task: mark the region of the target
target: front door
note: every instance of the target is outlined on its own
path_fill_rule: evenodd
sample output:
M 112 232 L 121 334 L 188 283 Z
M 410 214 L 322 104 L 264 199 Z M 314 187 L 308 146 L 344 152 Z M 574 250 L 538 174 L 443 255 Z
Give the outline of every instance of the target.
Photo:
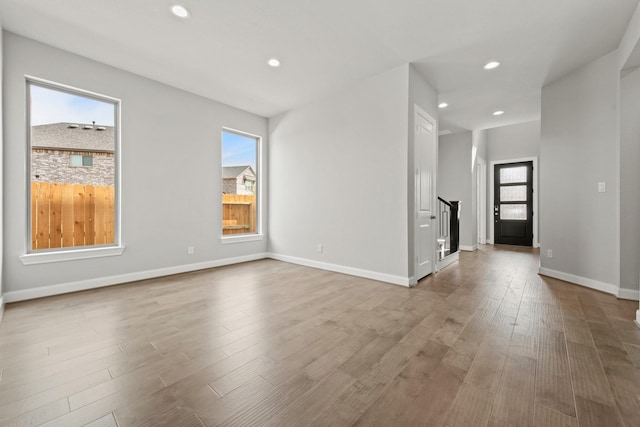
M 434 200 L 434 180 L 436 151 L 435 146 L 437 140 L 435 120 L 416 106 L 415 119 L 416 124 L 414 146 L 416 206 L 416 242 L 415 246 L 416 254 L 416 281 L 421 279 L 434 271 L 433 258 L 435 251 L 435 242 L 432 224 L 435 217 Z
M 496 244 L 503 244 L 527 246 L 532 246 L 533 240 L 533 161 L 495 165 L 494 176 L 494 234 L 494 240 Z

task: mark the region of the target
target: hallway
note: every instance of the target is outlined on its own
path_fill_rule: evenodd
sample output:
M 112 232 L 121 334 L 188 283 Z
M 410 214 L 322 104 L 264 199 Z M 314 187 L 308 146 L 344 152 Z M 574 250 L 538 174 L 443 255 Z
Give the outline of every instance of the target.
M 461 252 L 459 262 L 424 280 L 411 289 L 271 260 L 254 262 L 8 305 L 0 330 L 0 426 L 26 424 L 59 426 L 208 425 L 381 425 L 480 426 L 484 425 L 609 426 L 638 424 L 640 385 L 640 329 L 632 322 L 637 303 L 537 275 L 538 251 L 504 246 L 484 246 L 477 252 Z

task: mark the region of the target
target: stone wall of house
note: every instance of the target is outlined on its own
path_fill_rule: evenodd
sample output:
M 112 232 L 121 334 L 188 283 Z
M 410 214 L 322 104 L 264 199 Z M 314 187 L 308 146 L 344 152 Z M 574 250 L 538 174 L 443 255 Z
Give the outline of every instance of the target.
M 223 179 L 223 193 L 226 194 L 237 194 L 237 188 L 236 179 L 234 178 L 225 178 L 227 179 Z
M 75 184 L 110 186 L 114 186 L 114 171 L 115 165 L 114 154 L 110 153 L 96 153 L 77 151 L 68 151 L 32 149 L 31 166 L 31 177 L 32 181 L 41 182 L 53 182 Z M 70 155 L 91 155 L 93 158 L 93 166 L 73 167 L 70 166 Z

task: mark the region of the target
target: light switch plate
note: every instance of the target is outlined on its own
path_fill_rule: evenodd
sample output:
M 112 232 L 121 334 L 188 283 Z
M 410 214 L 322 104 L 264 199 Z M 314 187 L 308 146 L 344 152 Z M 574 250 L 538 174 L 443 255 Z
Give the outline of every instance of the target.
M 602 193 L 605 192 L 606 192 L 606 182 L 599 182 L 598 185 L 598 192 Z

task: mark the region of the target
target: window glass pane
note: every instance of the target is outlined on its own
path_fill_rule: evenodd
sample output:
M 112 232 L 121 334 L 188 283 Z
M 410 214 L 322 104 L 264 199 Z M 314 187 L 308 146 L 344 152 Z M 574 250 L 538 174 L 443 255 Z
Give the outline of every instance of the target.
M 500 218 L 503 220 L 527 220 L 527 204 L 500 204 Z
M 500 184 L 527 182 L 527 166 L 518 166 L 520 167 L 500 168 Z
M 527 185 L 521 186 L 504 186 L 500 187 L 500 201 L 527 201 L 527 193 L 526 195 Z
M 82 166 L 83 160 L 82 156 L 80 155 L 70 155 L 70 166 L 74 167 L 78 167 Z
M 222 223 L 223 235 L 252 234 L 257 232 L 257 200 L 256 196 L 258 183 L 257 178 L 258 145 L 259 139 L 255 137 L 224 131 L 222 135 L 222 168 L 223 188 L 222 201 L 223 219 Z
M 61 248 L 74 248 L 97 245 L 115 244 L 116 231 L 115 200 L 116 169 L 115 165 L 116 135 L 116 101 L 92 95 L 88 96 L 82 91 L 28 81 L 29 103 L 31 196 L 29 205 L 31 212 L 31 250 L 36 251 Z M 86 155 L 81 152 L 95 153 Z

